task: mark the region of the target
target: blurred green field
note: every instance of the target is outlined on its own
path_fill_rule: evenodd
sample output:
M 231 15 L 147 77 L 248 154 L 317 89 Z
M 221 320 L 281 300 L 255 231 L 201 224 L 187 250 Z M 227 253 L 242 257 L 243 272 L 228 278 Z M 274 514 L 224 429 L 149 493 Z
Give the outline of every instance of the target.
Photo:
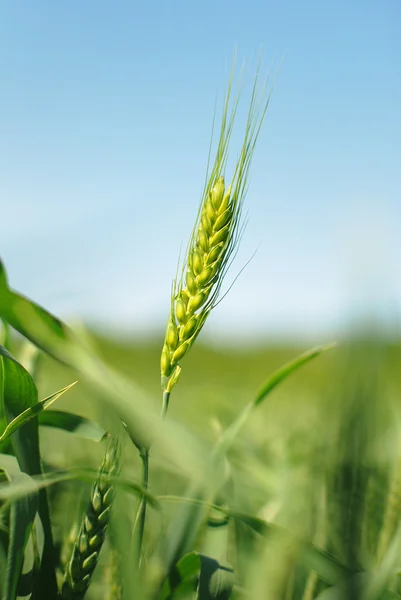
M 363 404 L 357 408 L 368 419 L 377 419 L 376 411 L 381 412 L 382 419 L 401 418 L 401 344 L 369 342 L 354 346 L 346 341 L 322 355 L 292 375 L 275 389 L 249 419 L 231 453 L 230 459 L 239 482 L 233 501 L 241 508 L 256 513 L 265 507 L 279 505 L 287 492 L 289 503 L 285 511 L 295 512 L 294 519 L 288 519 L 298 528 L 301 524 L 296 516 L 302 511 L 302 485 L 314 484 L 308 479 L 313 470 L 313 462 L 321 463 L 317 468 L 324 469 L 328 459 L 326 451 L 335 449 L 337 428 L 342 416 L 351 410 L 356 397 Z M 218 349 L 197 343 L 183 362 L 183 372 L 172 396 L 167 419 L 178 421 L 210 451 L 222 431 L 232 422 L 247 402 L 251 401 L 271 372 L 308 348 L 300 344 Z M 161 392 L 159 378 L 160 340 L 149 343 L 120 342 L 94 334 L 90 341 L 103 359 L 140 385 L 149 395 L 149 399 L 156 407 L 161 406 Z M 42 438 L 45 455 L 48 450 L 53 465 L 64 467 L 80 464 L 97 464 L 100 454 L 96 445 L 50 430 L 43 430 Z M 110 416 L 91 394 L 79 384 L 58 401 L 57 408 L 72 411 L 93 418 L 107 429 Z M 184 492 L 186 483 L 170 464 L 166 475 L 166 457 L 158 454 L 157 447 L 152 450 L 151 489 L 157 494 Z M 43 397 L 76 379 L 74 373 L 46 357 L 39 371 L 39 391 Z M 138 477 L 140 465 L 135 449 L 128 446 L 125 464 L 131 476 Z
M 240 348 L 212 347 L 202 344 L 200 340 L 185 359 L 180 380 L 174 391 L 169 409 L 169 416 L 184 423 L 199 436 L 210 442 L 214 438 L 218 420 L 226 427 L 243 406 L 253 398 L 270 373 L 309 348 L 307 344 L 289 344 Z M 266 439 L 275 431 L 280 433 L 280 437 L 288 438 L 291 431 L 295 436 L 311 426 L 309 419 L 328 409 L 326 404 L 337 405 L 345 391 L 348 374 L 356 365 L 349 362 L 349 343 L 345 341 L 295 373 L 275 390 L 259 409 L 249 426 L 253 433 L 260 427 Z M 105 362 L 136 382 L 148 393 L 151 400 L 156 406 L 161 404 L 160 369 L 159 365 L 162 340 L 137 343 L 117 340 L 94 334 L 90 338 L 93 346 Z M 358 365 L 361 377 L 365 376 L 364 369 L 379 378 L 385 387 L 387 396 L 399 393 L 401 382 L 401 343 L 380 342 L 380 350 L 375 350 L 373 373 L 369 363 Z M 68 369 L 45 357 L 40 373 L 39 388 L 43 396 L 71 382 L 74 376 Z M 84 414 L 93 415 L 97 402 L 83 394 L 79 385 L 58 402 L 58 408 L 80 410 Z
M 228 453 L 221 485 L 214 502 L 242 514 L 252 515 L 290 533 L 271 536 L 265 544 L 249 527 L 230 519 L 222 528 L 206 527 L 201 537 L 194 541 L 194 548 L 234 567 L 236 583 L 231 598 L 238 600 L 245 597 L 257 600 L 311 600 L 324 595 L 327 584 L 302 557 L 308 554 L 288 542 L 287 535 L 308 541 L 331 553 L 352 572 L 376 568 L 396 533 L 401 507 L 401 344 L 373 337 L 355 338 L 343 341 L 294 373 L 277 387 L 250 416 Z M 206 457 L 221 435 L 248 402 L 252 401 L 269 374 L 308 348 L 300 344 L 250 347 L 209 347 L 200 340 L 184 360 L 181 378 L 172 395 L 167 420 L 181 424 Z M 162 514 L 148 507 L 143 559 L 150 562 L 170 524 L 185 515 L 185 503 L 162 500 L 166 496 L 187 496 L 189 480 L 155 439 L 151 451 L 149 491 L 162 501 Z M 161 340 L 147 342 L 121 341 L 85 331 L 86 342 L 103 360 L 139 385 L 151 404 L 159 410 L 161 403 L 159 367 Z M 47 471 L 100 465 L 104 446 L 52 428 L 41 428 L 42 457 Z M 54 537 L 61 553 L 72 525 L 78 518 L 86 503 L 89 490 L 89 482 L 74 481 L 49 487 Z M 116 426 L 114 404 L 101 401 L 84 382 L 79 380 L 77 385 L 57 401 L 57 410 L 71 411 L 94 420 L 107 430 Z M 76 380 L 76 373 L 45 355 L 40 355 L 36 378 L 40 398 Z M 110 528 L 110 538 L 126 552 L 138 500 L 122 490 L 118 494 L 115 510 L 120 516 Z M 106 583 L 111 577 L 111 546 L 108 540 L 102 554 L 87 598 L 115 598 Z M 136 450 L 126 435 L 123 444 L 123 477 L 140 482 L 141 464 Z M 359 598 L 359 589 L 354 588 L 331 596 L 335 598 Z M 373 598 L 396 598 L 401 586 L 398 581 L 392 583 L 393 596 L 378 595 Z

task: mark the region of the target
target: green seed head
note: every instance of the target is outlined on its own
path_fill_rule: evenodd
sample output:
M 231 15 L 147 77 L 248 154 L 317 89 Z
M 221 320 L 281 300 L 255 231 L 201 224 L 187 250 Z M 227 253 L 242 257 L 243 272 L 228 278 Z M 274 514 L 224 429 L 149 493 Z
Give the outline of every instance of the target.
M 99 490 L 94 490 L 92 497 L 92 502 L 95 512 L 98 512 L 102 504 L 102 497 Z
M 222 201 L 222 202 L 219 208 L 219 214 L 221 214 L 225 211 L 226 211 L 230 203 L 230 201 L 232 186 L 230 185 L 228 189 L 227 189 Z
M 228 223 L 226 226 L 221 229 L 214 235 L 213 236 L 211 240 L 211 246 L 215 246 L 221 242 L 226 242 L 228 238 L 230 233 L 230 228 Z
M 203 252 L 207 253 L 209 249 L 209 236 L 204 230 L 200 230 L 199 233 L 199 244 L 200 248 Z
M 235 167 L 230 185 L 226 189 L 223 174 L 227 169 L 227 160 L 229 144 L 237 105 L 237 101 L 230 103 L 231 83 L 224 105 L 224 110 L 214 163 L 209 170 L 201 204 L 180 276 L 175 282 L 171 302 L 171 313 L 176 326 L 176 332 L 171 333 L 168 327 L 162 353 L 161 367 L 162 373 L 162 386 L 165 391 L 171 391 L 178 379 L 180 367 L 178 363 L 188 351 L 202 328 L 219 295 L 223 279 L 238 242 L 243 199 L 245 194 L 253 150 L 267 106 L 268 101 L 259 106 L 256 82 L 252 94 L 242 147 L 238 154 L 239 158 Z
M 111 505 L 114 499 L 115 493 L 115 491 L 113 487 L 109 487 L 104 494 L 103 499 L 103 503 L 106 507 L 107 506 Z
M 188 290 L 189 291 L 191 295 L 195 295 L 197 291 L 197 286 L 196 281 L 194 276 L 190 270 L 188 270 L 186 276 L 186 282 Z
M 104 537 L 104 532 L 101 530 L 100 532 L 93 536 L 89 539 L 89 549 L 94 550 L 101 547 L 104 541 L 105 535 Z
M 65 566 L 60 598 L 64 600 L 82 599 L 87 591 L 99 557 L 106 535 L 107 527 L 110 520 L 110 513 L 114 496 L 114 488 L 108 479 L 111 474 L 117 474 L 120 469 L 120 449 L 117 440 L 112 440 L 106 450 L 99 471 L 98 477 L 91 490 L 90 501 L 86 512 L 82 517 L 78 533 L 75 537 L 70 557 Z
M 192 265 L 194 274 L 198 275 L 202 272 L 203 266 L 202 253 L 198 250 L 193 250 L 192 257 Z
M 189 300 L 190 294 L 189 296 L 188 291 L 184 289 L 185 290 L 181 290 L 179 294 L 179 297 L 183 303 L 185 308 L 186 308 Z
M 83 570 L 88 571 L 93 571 L 96 565 L 98 558 L 98 552 L 93 552 L 95 553 L 91 554 L 88 558 L 83 561 L 82 566 Z
M 213 247 L 209 253 L 206 258 L 206 264 L 209 265 L 213 263 L 217 260 L 218 260 L 222 253 L 224 248 L 224 243 L 220 243 Z
M 82 533 L 79 537 L 79 539 L 78 544 L 80 553 L 83 554 L 87 552 L 88 546 L 88 538 L 86 534 L 84 533 Z
M 197 315 L 194 315 L 186 324 L 183 328 L 181 332 L 181 339 L 182 341 L 187 340 L 191 337 L 196 330 L 199 322 L 199 319 Z
M 170 360 L 170 354 L 167 346 L 166 344 L 163 348 L 161 356 L 161 372 L 162 376 L 167 377 L 171 374 L 172 370 L 172 368 Z
M 109 506 L 99 515 L 98 520 L 99 524 L 101 525 L 107 523 L 109 520 L 110 516 L 109 514 L 111 510 L 111 506 Z
M 179 322 L 183 324 L 186 322 L 187 318 L 186 306 L 182 300 L 183 299 L 179 298 L 176 303 L 176 315 Z
M 91 531 L 91 530 L 93 527 L 93 515 L 91 514 L 86 514 L 84 517 L 84 527 L 86 531 Z
M 214 226 L 214 229 L 216 232 L 223 228 L 226 224 L 227 225 L 232 216 L 232 212 L 231 212 L 230 208 L 228 208 L 218 217 Z
M 165 391 L 170 392 L 176 384 L 178 382 L 181 371 L 181 367 L 178 365 L 176 365 L 171 375 L 166 382 L 162 380 L 162 385 L 165 390 Z
M 205 208 L 206 215 L 210 222 L 213 227 L 214 222 L 216 218 L 216 212 L 213 205 L 212 201 L 211 196 L 210 196 L 206 203 Z
M 199 286 L 199 287 L 203 287 L 205 284 L 210 283 L 210 279 L 212 278 L 213 274 L 213 270 L 211 267 L 207 267 L 196 279 Z
M 189 349 L 190 345 L 188 341 L 186 341 L 178 347 L 178 348 L 173 354 L 172 360 L 175 364 L 176 363 L 186 354 Z
M 213 206 L 216 211 L 218 211 L 223 200 L 225 187 L 224 182 L 224 178 L 220 177 L 214 186 L 211 191 L 211 198 Z
M 201 217 L 201 223 L 203 230 L 209 237 L 212 231 L 212 227 L 208 217 L 205 211 L 203 211 Z
M 219 261 L 215 261 L 210 267 L 211 271 L 210 280 L 212 280 L 218 273 L 220 266 L 220 265 Z
M 190 298 L 188 305 L 188 308 L 189 312 L 194 312 L 200 308 L 205 302 L 207 298 L 207 294 L 204 292 L 200 292 L 195 296 Z
M 168 345 L 170 349 L 175 349 L 176 346 L 178 341 L 178 334 L 176 325 L 171 321 L 170 320 L 169 326 L 168 324 L 166 339 Z

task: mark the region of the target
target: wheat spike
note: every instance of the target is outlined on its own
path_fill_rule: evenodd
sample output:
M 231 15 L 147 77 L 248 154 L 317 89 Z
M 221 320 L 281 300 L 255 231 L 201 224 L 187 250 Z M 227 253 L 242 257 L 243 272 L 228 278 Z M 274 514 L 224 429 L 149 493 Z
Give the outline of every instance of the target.
M 106 451 L 99 471 L 99 475 L 91 490 L 90 501 L 86 512 L 83 516 L 78 534 L 75 541 L 70 558 L 66 566 L 62 587 L 61 598 L 71 600 L 81 600 L 85 595 L 98 560 L 100 551 L 104 541 L 115 492 L 114 485 L 110 483 L 109 477 L 118 474 L 120 466 L 120 448 L 117 440 L 112 440 Z
M 238 103 L 237 99 L 230 111 L 231 82 L 225 99 L 220 133 L 215 160 L 207 180 L 196 222 L 189 244 L 181 275 L 174 283 L 171 301 L 170 316 L 167 324 L 166 333 L 161 356 L 161 371 L 162 387 L 165 392 L 170 392 L 178 379 L 180 372 L 179 362 L 187 354 L 201 330 L 210 312 L 216 303 L 224 277 L 241 236 L 241 216 L 243 201 L 246 193 L 250 165 L 255 145 L 270 97 L 262 103 L 257 102 L 257 77 L 256 77 L 251 100 L 242 148 L 234 172 L 230 185 L 226 187 L 224 176 L 228 148 Z

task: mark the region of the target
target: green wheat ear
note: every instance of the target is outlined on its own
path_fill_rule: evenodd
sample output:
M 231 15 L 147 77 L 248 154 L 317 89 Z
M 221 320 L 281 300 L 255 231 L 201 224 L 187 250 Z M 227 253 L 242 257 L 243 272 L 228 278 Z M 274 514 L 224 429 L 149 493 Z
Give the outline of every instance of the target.
M 97 564 L 100 552 L 104 542 L 107 528 L 110 518 L 111 509 L 115 493 L 114 485 L 109 482 L 109 477 L 118 475 L 120 468 L 120 446 L 117 439 L 112 439 L 107 448 L 100 468 L 98 477 L 92 488 L 88 508 L 82 518 L 79 530 L 75 538 L 70 557 L 65 567 L 61 593 L 61 598 L 67 600 L 83 600 Z
M 243 201 L 246 194 L 250 165 L 256 142 L 269 103 L 270 95 L 266 98 L 264 92 L 260 103 L 257 92 L 258 73 L 253 88 L 242 147 L 230 184 L 226 186 L 224 175 L 227 159 L 227 154 L 239 98 L 231 104 L 231 79 L 224 104 L 218 144 L 214 163 L 208 175 L 201 203 L 182 269 L 181 276 L 174 281 L 169 318 L 161 356 L 161 379 L 163 391 L 169 392 L 177 382 L 181 369 L 179 363 L 189 351 L 205 323 L 210 312 L 216 304 L 223 280 L 241 237 L 241 217 Z

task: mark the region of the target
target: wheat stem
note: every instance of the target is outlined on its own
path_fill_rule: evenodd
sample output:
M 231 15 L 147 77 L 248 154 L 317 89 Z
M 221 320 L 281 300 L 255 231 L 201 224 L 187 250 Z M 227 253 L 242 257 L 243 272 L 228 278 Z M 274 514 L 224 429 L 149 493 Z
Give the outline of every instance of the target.
M 147 507 L 147 500 L 146 496 L 142 496 L 138 509 L 133 530 L 133 542 L 135 557 L 135 562 L 138 569 L 141 563 L 143 542 L 146 517 Z M 142 463 L 142 471 L 141 484 L 144 490 L 147 491 L 149 483 L 149 449 L 141 451 L 140 456 Z
M 138 509 L 135 521 L 133 533 L 133 541 L 136 567 L 139 567 L 141 563 L 142 551 L 145 525 L 147 508 L 147 499 L 144 495 L 141 499 Z M 142 471 L 141 484 L 143 489 L 147 491 L 149 483 L 149 449 L 142 449 L 140 452 L 140 456 L 142 463 Z M 165 391 L 163 395 L 161 415 L 161 419 L 165 419 L 168 410 L 169 402 L 170 392 Z

